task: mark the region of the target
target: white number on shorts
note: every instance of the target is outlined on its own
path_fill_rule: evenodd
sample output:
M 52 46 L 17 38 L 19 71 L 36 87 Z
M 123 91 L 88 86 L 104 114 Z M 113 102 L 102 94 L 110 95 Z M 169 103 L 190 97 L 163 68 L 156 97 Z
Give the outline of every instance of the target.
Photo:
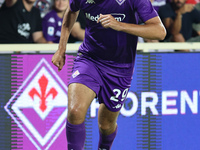
M 121 93 L 121 91 L 119 89 L 115 89 L 112 91 L 117 93 L 116 94 L 115 96 L 111 96 L 110 100 L 112 100 L 116 102 L 120 101 L 118 99 L 118 98 Z
M 115 96 L 111 96 L 110 99 L 111 100 L 117 102 L 120 100 L 118 99 L 121 93 L 122 92 L 118 89 L 114 89 L 113 92 L 117 94 Z M 128 93 L 128 88 L 124 90 L 122 94 L 122 97 L 121 101 L 125 101 L 124 100 Z
M 128 88 L 127 88 L 123 91 L 122 96 L 121 102 L 122 101 L 124 101 L 128 93 Z

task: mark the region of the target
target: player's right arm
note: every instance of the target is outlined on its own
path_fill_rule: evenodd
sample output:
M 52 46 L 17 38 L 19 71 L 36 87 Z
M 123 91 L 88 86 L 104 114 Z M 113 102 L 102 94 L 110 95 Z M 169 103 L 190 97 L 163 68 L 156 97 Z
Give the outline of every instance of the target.
M 5 3 L 7 7 L 11 7 L 18 1 L 16 0 L 5 0 Z
M 61 33 L 58 49 L 54 55 L 53 55 L 52 59 L 52 63 L 56 66 L 57 66 L 59 71 L 61 70 L 65 63 L 65 55 L 66 47 L 70 33 L 74 24 L 75 23 L 79 13 L 79 11 L 73 12 L 70 8 L 68 3 L 68 6 L 64 15 L 61 31 Z
M 166 35 L 166 31 L 165 28 L 160 19 L 158 16 L 150 19 L 145 22 L 144 25 L 140 25 L 129 23 L 120 22 L 115 19 L 112 15 L 108 14 L 104 15 L 100 14 L 100 16 L 98 19 L 97 23 L 99 23 L 100 22 L 103 27 L 106 28 L 111 28 L 117 31 L 119 31 L 126 32 L 126 33 L 142 37 L 142 38 L 154 40 L 163 40 Z

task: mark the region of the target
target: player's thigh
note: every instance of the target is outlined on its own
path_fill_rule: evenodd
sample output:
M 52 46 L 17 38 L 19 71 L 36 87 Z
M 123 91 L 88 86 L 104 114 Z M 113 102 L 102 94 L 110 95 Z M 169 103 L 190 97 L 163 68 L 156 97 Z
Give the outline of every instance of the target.
M 106 129 L 111 127 L 109 126 L 112 126 L 116 124 L 119 113 L 119 111 L 115 112 L 113 112 L 107 109 L 105 105 L 102 103 L 101 103 L 99 108 L 98 115 L 98 123 L 100 127 Z
M 84 117 L 92 101 L 95 97 L 96 96 L 95 92 L 83 84 L 77 83 L 71 83 L 68 88 L 68 113 L 74 113 L 70 115 L 76 114 L 74 115 L 80 115 L 80 117 Z

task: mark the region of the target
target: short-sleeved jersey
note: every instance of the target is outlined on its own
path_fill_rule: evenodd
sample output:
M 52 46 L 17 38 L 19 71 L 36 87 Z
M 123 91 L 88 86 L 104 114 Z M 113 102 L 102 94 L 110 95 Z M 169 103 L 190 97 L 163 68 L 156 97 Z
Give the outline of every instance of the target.
M 59 43 L 61 32 L 62 21 L 63 19 L 59 17 L 58 16 L 55 10 L 53 10 L 51 11 L 45 15 L 45 16 L 42 21 L 43 31 L 44 36 L 47 41 L 51 41 L 55 43 Z
M 180 33 L 182 33 L 183 37 L 184 37 L 186 41 L 187 40 L 192 37 L 192 24 L 195 23 L 200 23 L 200 12 L 195 8 L 190 12 L 186 13 L 182 15 L 182 25 Z M 174 10 L 173 11 L 171 3 L 167 3 L 167 4 L 161 7 L 160 6 L 159 13 L 158 11 L 160 17 L 162 20 L 166 18 L 173 18 L 171 19 L 175 20 L 176 14 Z M 171 38 L 169 37 L 171 36 L 170 32 L 167 32 L 167 35 L 165 39 Z
M 42 31 L 42 20 L 40 16 L 40 12 L 38 8 L 33 7 L 30 12 L 27 11 L 24 6 L 22 2 L 22 0 L 17 0 L 17 2 L 11 7 L 6 7 L 5 2 L 0 9 L 0 43 L 31 43 L 33 42 L 32 37 L 32 33 L 36 32 L 37 31 Z
M 82 53 L 89 58 L 96 61 L 95 62 L 101 70 L 105 71 L 113 75 L 122 76 L 131 76 L 133 72 L 136 52 L 137 42 L 137 37 L 133 35 L 122 32 L 116 31 L 110 28 L 103 28 L 100 23 L 97 23 L 97 19 L 99 18 L 100 14 L 111 14 L 117 21 L 134 24 L 138 24 L 138 15 L 143 22 L 144 22 L 152 18 L 158 16 L 152 5 L 150 0 L 70 0 L 70 7 L 72 11 L 76 11 L 81 10 L 83 11 L 86 17 L 85 39 L 79 49 L 79 53 Z

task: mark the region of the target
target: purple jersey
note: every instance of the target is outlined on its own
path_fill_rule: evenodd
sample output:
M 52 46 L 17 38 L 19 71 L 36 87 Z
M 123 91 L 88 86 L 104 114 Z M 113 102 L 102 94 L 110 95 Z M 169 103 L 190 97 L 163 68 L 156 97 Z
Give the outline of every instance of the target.
M 77 11 L 80 9 L 85 13 L 86 19 L 85 38 L 82 44 L 79 49 L 79 53 L 81 53 L 89 59 L 94 60 L 94 63 L 96 63 L 100 69 L 106 72 L 116 76 L 121 76 L 123 77 L 128 76 L 132 76 L 134 65 L 136 52 L 137 42 L 137 37 L 133 35 L 122 32 L 116 31 L 110 28 L 106 29 L 101 26 L 101 24 L 96 22 L 100 14 L 111 14 L 116 20 L 127 23 L 137 24 L 138 20 L 137 15 L 144 22 L 158 15 L 157 14 L 152 5 L 150 0 L 70 0 L 70 7 L 72 11 Z
M 55 43 L 59 43 L 61 32 L 62 21 L 63 19 L 59 17 L 58 16 L 55 10 L 53 10 L 48 13 L 47 13 L 43 19 L 42 26 L 43 24 L 43 32 L 44 36 L 47 41 L 53 41 Z

